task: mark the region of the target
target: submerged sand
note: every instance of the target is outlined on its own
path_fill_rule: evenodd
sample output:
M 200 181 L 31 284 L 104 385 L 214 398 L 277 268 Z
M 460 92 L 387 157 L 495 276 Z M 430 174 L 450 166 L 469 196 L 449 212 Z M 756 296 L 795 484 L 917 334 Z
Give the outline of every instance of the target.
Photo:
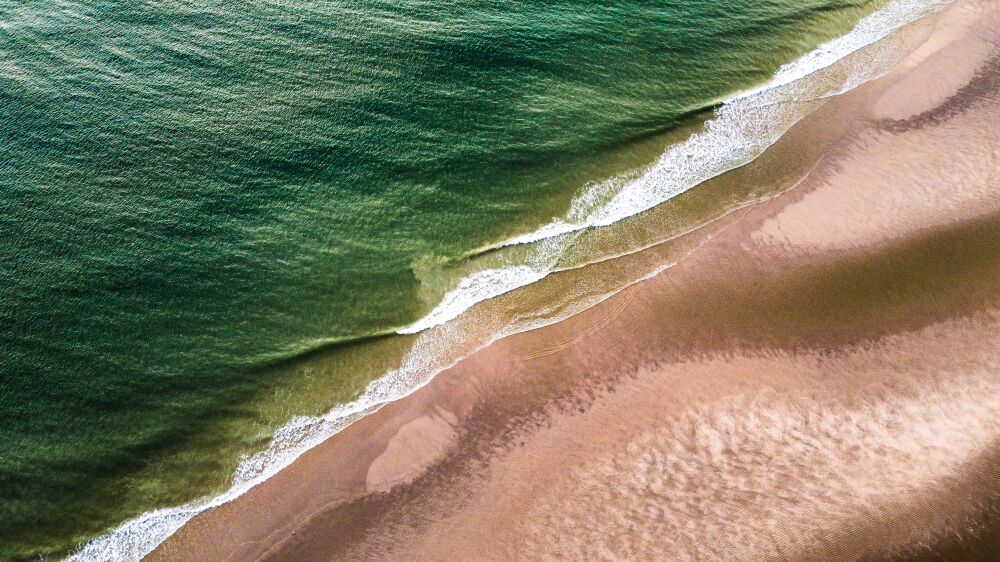
M 706 241 L 678 265 L 558 324 L 503 339 L 464 360 L 413 394 L 357 422 L 233 502 L 200 514 L 149 556 L 150 560 L 535 559 L 779 560 L 1000 559 L 1000 133 L 1000 9 L 994 2 L 961 1 L 933 19 L 934 33 L 896 72 L 829 102 L 772 149 L 791 158 L 803 139 L 821 139 L 834 147 L 794 189 L 768 202 L 734 213 L 692 234 Z

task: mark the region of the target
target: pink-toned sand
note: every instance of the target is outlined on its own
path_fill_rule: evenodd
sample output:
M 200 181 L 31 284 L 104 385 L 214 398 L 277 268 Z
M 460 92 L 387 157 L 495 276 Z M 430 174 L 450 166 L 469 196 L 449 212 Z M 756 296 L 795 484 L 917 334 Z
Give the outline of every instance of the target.
M 195 518 L 148 557 L 152 560 L 514 560 L 557 559 L 743 560 L 1000 559 L 1000 123 L 1000 8 L 993 2 L 969 0 L 934 17 L 935 32 L 896 72 L 831 101 L 789 133 L 799 139 L 835 134 L 835 148 L 794 190 L 706 227 L 714 236 L 679 265 L 559 324 L 503 339 L 464 360 L 412 395 L 352 425 L 244 496 Z M 771 150 L 794 152 L 791 140 Z

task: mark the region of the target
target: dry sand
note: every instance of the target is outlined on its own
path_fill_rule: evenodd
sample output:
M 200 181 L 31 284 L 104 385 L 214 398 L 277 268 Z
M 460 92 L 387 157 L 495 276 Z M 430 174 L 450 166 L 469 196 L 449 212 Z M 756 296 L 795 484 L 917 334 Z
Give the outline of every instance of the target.
M 835 148 L 795 190 L 711 225 L 713 238 L 677 266 L 561 323 L 501 340 L 445 371 L 422 389 L 347 428 L 241 498 L 198 516 L 149 556 L 149 560 L 533 559 L 775 560 L 1000 559 L 1000 169 L 1000 52 L 996 41 L 1000 12 L 995 2 L 961 2 L 934 19 L 935 33 L 896 72 L 834 100 L 798 126 L 793 135 L 838 135 Z

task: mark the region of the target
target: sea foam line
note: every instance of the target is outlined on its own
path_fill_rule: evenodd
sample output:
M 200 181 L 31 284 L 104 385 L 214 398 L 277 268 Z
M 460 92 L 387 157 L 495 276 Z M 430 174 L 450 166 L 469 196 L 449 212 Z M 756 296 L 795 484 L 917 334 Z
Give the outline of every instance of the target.
M 751 161 L 815 107 L 798 100 L 823 98 L 847 91 L 892 69 L 890 52 L 857 66 L 833 85 L 807 80 L 817 72 L 881 40 L 898 29 L 947 5 L 952 0 L 895 0 L 860 21 L 848 35 L 826 43 L 796 61 L 780 68 L 771 82 L 754 91 L 737 95 L 720 107 L 703 131 L 668 149 L 646 173 L 629 183 L 613 180 L 588 187 L 574 199 L 566 218 L 558 219 L 534 231 L 505 241 L 504 246 L 542 242 L 524 263 L 475 272 L 458 283 L 427 316 L 399 332 L 412 333 L 439 326 L 421 337 L 399 367 L 371 382 L 358 400 L 336 407 L 322 417 L 297 417 L 278 430 L 266 449 L 242 459 L 227 492 L 179 506 L 154 510 L 127 521 L 112 531 L 82 546 L 69 560 L 76 562 L 138 561 L 200 512 L 229 502 L 278 473 L 304 453 L 383 405 L 410 395 L 460 359 L 454 356 L 442 361 L 449 339 L 456 346 L 465 339 L 461 331 L 444 325 L 475 304 L 542 279 L 553 271 L 564 245 L 557 242 L 562 235 L 611 224 L 651 208 L 711 178 Z M 508 325 L 492 334 L 477 350 L 510 335 L 556 322 L 564 316 Z M 664 264 L 642 278 L 649 278 L 674 264 Z M 621 288 L 586 304 L 590 307 L 618 292 Z
M 755 89 L 737 94 L 724 102 L 702 131 L 669 148 L 648 171 L 630 182 L 617 178 L 587 186 L 573 200 L 565 217 L 556 219 L 535 230 L 503 241 L 493 248 L 536 243 L 592 228 L 607 226 L 648 210 L 706 181 L 752 161 L 776 141 L 792 126 L 815 108 L 809 102 L 843 93 L 883 74 L 892 66 L 887 61 L 856 68 L 843 80 L 830 86 L 804 79 L 883 39 L 896 30 L 943 7 L 951 0 L 895 0 L 863 19 L 846 35 L 822 44 L 796 61 L 783 65 L 769 82 Z M 552 244 L 544 250 L 532 252 L 526 263 L 478 271 L 460 280 L 428 314 L 396 333 L 413 334 L 453 319 L 476 304 L 538 281 L 550 274 L 559 256 L 548 255 L 548 251 L 560 251 L 560 245 Z

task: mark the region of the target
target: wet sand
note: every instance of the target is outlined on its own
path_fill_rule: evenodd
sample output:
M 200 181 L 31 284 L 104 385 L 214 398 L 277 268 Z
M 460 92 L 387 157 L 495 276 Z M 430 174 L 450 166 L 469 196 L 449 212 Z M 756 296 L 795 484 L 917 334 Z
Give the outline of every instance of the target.
M 934 33 L 896 72 L 833 100 L 797 126 L 773 151 L 793 153 L 802 139 L 822 138 L 834 147 L 793 190 L 691 233 L 708 240 L 678 265 L 558 324 L 505 338 L 462 361 L 410 396 L 380 409 L 304 455 L 284 471 L 234 501 L 200 514 L 149 556 L 149 560 L 536 559 L 817 560 L 1000 559 L 1000 126 L 1000 9 L 991 2 L 960 1 L 933 20 Z

